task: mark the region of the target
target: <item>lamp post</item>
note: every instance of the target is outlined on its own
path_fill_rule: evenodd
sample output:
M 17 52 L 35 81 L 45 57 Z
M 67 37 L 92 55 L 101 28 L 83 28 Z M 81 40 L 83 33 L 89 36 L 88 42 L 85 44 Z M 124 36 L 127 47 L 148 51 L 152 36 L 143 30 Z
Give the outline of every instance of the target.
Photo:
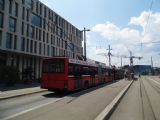
M 86 59 L 86 31 L 90 31 L 90 29 L 86 29 L 85 26 L 83 31 L 84 33 L 84 39 L 83 37 L 84 41 L 84 59 L 86 62 L 87 57 Z

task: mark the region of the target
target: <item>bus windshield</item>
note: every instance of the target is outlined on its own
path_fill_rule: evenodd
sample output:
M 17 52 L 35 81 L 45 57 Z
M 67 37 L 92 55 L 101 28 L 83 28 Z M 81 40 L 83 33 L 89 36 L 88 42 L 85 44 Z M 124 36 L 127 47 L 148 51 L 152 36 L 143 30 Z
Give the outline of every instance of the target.
M 51 59 L 49 60 L 44 60 L 43 63 L 43 73 L 54 73 L 52 72 L 57 73 L 63 73 L 64 71 L 64 60 L 58 59 Z

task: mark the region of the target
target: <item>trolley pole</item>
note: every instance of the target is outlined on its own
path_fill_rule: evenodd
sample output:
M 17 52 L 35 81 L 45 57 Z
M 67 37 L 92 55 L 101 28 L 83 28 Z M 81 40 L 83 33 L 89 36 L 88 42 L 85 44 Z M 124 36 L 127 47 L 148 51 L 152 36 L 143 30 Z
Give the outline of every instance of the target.
M 84 41 L 84 59 L 86 62 L 87 57 L 86 59 L 86 31 L 90 31 L 90 29 L 86 29 L 85 26 L 83 31 L 84 33 L 84 39 L 83 37 Z

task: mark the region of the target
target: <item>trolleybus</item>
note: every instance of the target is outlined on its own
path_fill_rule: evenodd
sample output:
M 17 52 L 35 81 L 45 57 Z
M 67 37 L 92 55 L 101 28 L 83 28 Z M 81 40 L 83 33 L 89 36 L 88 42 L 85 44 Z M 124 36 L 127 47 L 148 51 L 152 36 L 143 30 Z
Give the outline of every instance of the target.
M 48 58 L 43 60 L 42 67 L 42 75 L 41 88 L 44 88 L 53 91 L 63 91 L 61 90 L 69 91 L 73 91 L 81 89 L 86 89 L 90 87 L 94 86 L 107 82 L 112 81 L 114 76 L 112 70 L 104 64 L 99 62 L 92 61 L 92 62 L 78 60 L 65 57 L 56 57 L 52 58 Z

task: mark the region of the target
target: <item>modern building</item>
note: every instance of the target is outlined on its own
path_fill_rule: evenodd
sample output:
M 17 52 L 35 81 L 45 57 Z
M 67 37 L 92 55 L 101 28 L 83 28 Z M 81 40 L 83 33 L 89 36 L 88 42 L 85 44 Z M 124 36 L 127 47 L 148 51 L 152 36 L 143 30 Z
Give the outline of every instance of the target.
M 78 29 L 62 17 L 42 3 L 37 0 L 0 0 L 0 65 L 7 65 L 16 66 L 22 74 L 22 71 L 29 67 L 33 68 L 36 78 L 41 77 L 41 67 L 43 57 L 63 56 L 67 56 L 73 58 L 79 57 L 83 55 L 83 50 L 82 45 L 83 33 Z
M 133 65 L 134 69 L 135 74 L 150 75 L 152 74 L 152 69 L 151 65 L 135 65 L 134 66 Z

